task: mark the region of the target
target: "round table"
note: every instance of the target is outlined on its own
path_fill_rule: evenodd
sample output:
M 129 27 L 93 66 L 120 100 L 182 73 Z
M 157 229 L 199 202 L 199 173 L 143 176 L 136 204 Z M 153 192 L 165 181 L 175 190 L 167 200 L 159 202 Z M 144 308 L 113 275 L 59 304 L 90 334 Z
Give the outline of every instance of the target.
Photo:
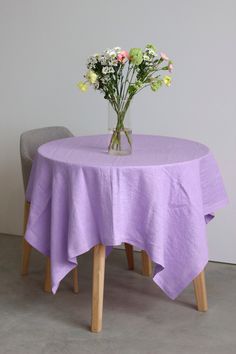
M 133 154 L 126 156 L 114 156 L 107 153 L 109 136 L 104 135 L 67 138 L 51 142 L 39 147 L 33 166 L 27 191 L 27 198 L 31 204 L 29 220 L 25 239 L 34 247 L 46 255 L 50 255 L 51 263 L 52 289 L 55 294 L 60 281 L 77 263 L 76 257 L 98 245 L 111 246 L 127 243 L 144 250 L 155 264 L 153 279 L 170 298 L 175 299 L 185 287 L 202 272 L 208 260 L 208 254 L 205 223 L 213 218 L 213 212 L 227 203 L 227 198 L 217 164 L 208 148 L 200 143 L 182 139 L 147 135 L 133 135 Z M 98 253 L 99 260 L 97 266 L 101 265 L 101 258 L 104 253 L 101 249 Z

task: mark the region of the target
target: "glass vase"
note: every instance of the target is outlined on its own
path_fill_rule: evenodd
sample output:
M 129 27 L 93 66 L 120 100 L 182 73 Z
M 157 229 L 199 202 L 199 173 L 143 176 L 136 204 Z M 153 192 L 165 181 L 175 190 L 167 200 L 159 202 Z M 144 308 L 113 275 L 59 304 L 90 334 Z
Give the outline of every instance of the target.
M 112 155 L 117 155 L 121 156 L 128 155 L 132 153 L 132 132 L 131 128 L 130 107 L 130 102 L 121 101 L 119 105 L 119 109 L 117 109 L 117 105 L 115 108 L 110 102 L 108 108 L 108 122 L 109 138 L 108 153 Z

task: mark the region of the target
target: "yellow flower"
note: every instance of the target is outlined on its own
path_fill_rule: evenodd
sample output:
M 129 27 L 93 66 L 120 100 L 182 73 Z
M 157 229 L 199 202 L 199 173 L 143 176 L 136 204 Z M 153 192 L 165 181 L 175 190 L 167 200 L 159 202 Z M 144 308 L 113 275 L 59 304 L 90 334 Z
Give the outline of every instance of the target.
M 171 84 L 171 77 L 169 76 L 164 76 L 163 81 L 168 88 Z
M 94 71 L 90 70 L 89 70 L 86 75 L 86 77 L 90 84 L 94 84 L 95 83 L 97 79 L 97 75 Z
M 80 81 L 77 85 L 77 86 L 82 92 L 86 92 L 88 90 L 89 86 L 87 82 L 84 82 Z

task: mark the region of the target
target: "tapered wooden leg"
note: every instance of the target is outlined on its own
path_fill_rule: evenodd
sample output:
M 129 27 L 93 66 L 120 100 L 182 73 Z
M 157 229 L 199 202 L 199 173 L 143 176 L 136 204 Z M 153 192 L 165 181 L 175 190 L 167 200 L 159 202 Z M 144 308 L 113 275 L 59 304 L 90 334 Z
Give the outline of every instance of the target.
M 78 267 L 74 268 L 72 272 L 73 272 L 73 289 L 74 293 L 78 293 L 79 291 L 78 275 Z
M 130 270 L 134 270 L 134 261 L 133 250 L 133 246 L 127 243 L 125 243 L 125 248 L 126 254 L 128 265 L 128 269 Z
M 92 314 L 91 327 L 91 331 L 97 333 L 101 331 L 102 329 L 103 301 L 104 289 L 105 260 L 105 246 L 101 244 L 94 246 L 93 255 L 93 273 L 92 296 Z
M 204 312 L 208 310 L 208 306 L 207 295 L 205 277 L 205 272 L 203 271 L 193 280 L 195 296 L 197 308 L 198 311 Z
M 27 275 L 28 273 L 30 257 L 32 246 L 23 238 L 22 260 L 22 265 L 21 274 L 23 275 Z M 29 214 L 30 204 L 29 202 L 25 201 L 24 210 L 24 220 L 23 231 L 24 235 L 23 237 L 25 237 L 25 235 L 28 219 Z
M 142 263 L 142 274 L 146 276 L 151 276 L 152 274 L 152 262 L 150 258 L 147 253 L 143 250 L 141 251 Z
M 32 247 L 23 237 L 23 244 L 22 261 L 22 265 L 21 274 L 23 275 L 27 275 L 28 273 L 30 257 Z M 47 292 L 51 293 L 51 272 L 50 261 L 49 257 L 47 257 L 46 264 L 45 278 L 44 287 L 44 291 Z M 24 211 L 24 223 L 23 228 L 24 236 L 26 230 L 29 214 L 30 207 L 30 203 L 26 201 L 25 200 Z M 73 271 L 73 291 L 76 293 L 80 292 L 79 291 L 78 276 L 78 268 L 76 267 Z
M 46 263 L 45 276 L 44 287 L 44 291 L 50 293 L 52 292 L 51 281 L 51 269 L 50 258 L 48 257 L 46 257 Z

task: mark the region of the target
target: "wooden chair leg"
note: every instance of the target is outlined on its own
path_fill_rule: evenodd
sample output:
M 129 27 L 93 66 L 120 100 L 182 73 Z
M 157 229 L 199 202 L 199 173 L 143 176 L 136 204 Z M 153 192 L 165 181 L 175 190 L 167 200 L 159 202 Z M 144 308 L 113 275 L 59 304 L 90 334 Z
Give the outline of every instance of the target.
M 78 275 L 78 268 L 77 266 L 73 269 L 72 273 L 73 271 L 73 289 L 74 293 L 78 293 L 79 291 Z
M 133 246 L 127 243 L 125 243 L 125 248 L 126 254 L 128 265 L 128 269 L 130 270 L 134 270 L 134 261 L 133 250 Z
M 21 274 L 23 275 L 27 275 L 28 273 L 30 257 L 32 246 L 23 238 L 22 260 L 22 265 Z M 25 201 L 24 210 L 24 222 L 23 229 L 24 235 L 23 237 L 25 237 L 25 235 L 28 219 L 29 214 L 30 204 L 29 202 Z
M 150 258 L 147 253 L 143 250 L 141 251 L 142 263 L 142 274 L 145 276 L 151 276 L 152 274 L 152 262 Z
M 91 331 L 97 333 L 101 331 L 102 329 L 103 301 L 104 289 L 105 260 L 105 246 L 101 244 L 94 246 L 93 255 L 93 275 L 92 298 L 92 314 L 91 327 Z
M 205 312 L 208 310 L 208 306 L 207 295 L 205 277 L 205 272 L 203 271 L 193 280 L 195 296 L 197 308 L 198 311 Z
M 44 290 L 45 292 L 50 293 L 52 292 L 51 281 L 51 271 L 50 258 L 48 257 L 46 257 L 46 268 L 45 273 Z
M 28 273 L 30 257 L 32 247 L 24 238 L 23 240 L 23 244 L 22 263 L 22 267 L 21 274 L 23 275 L 27 275 Z M 50 260 L 47 256 L 46 265 L 45 279 L 44 286 L 44 291 L 50 293 L 51 293 L 51 273 Z M 24 235 L 26 230 L 29 214 L 30 207 L 30 203 L 26 201 L 25 200 L 24 211 L 24 223 L 23 227 Z M 76 267 L 73 271 L 73 289 L 74 293 L 78 293 L 79 291 L 78 276 L 78 268 Z

